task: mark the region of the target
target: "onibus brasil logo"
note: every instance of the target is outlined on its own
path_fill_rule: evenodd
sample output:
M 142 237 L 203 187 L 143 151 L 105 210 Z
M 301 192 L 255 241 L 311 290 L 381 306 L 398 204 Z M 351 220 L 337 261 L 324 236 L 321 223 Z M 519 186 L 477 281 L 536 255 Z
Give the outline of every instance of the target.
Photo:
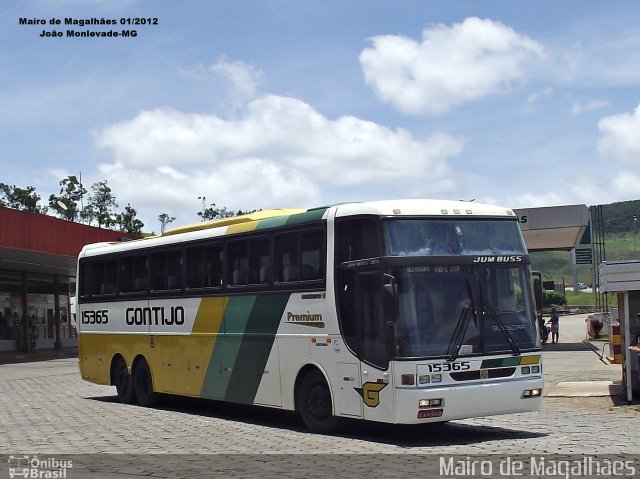
M 18 455 L 10 455 L 8 459 L 9 473 L 9 478 L 23 477 L 21 478 L 46 479 L 63 479 L 67 478 L 67 470 L 73 468 L 72 460 L 61 460 L 54 457 L 40 458 L 38 456 Z

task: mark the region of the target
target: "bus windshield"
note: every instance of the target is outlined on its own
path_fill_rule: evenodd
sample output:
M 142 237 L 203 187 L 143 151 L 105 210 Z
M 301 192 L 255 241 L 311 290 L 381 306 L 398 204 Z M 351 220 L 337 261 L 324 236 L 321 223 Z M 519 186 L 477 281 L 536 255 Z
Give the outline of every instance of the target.
M 533 349 L 539 346 L 534 326 L 534 314 L 529 293 L 529 266 L 410 266 L 389 269 L 398 287 L 399 315 L 396 325 L 396 356 L 401 357 L 453 357 L 476 354 L 509 353 L 517 354 L 519 350 Z
M 387 241 L 387 253 L 392 256 L 435 256 L 468 255 L 527 254 L 517 220 L 474 220 L 454 218 L 448 220 L 424 219 L 398 219 L 388 220 L 384 222 Z
M 519 354 L 519 351 L 539 347 L 535 326 L 535 317 L 530 290 L 529 268 L 526 264 L 474 263 L 468 260 L 468 256 L 499 255 L 527 255 L 517 220 L 452 218 L 442 219 L 397 219 L 384 220 L 387 255 L 397 257 L 417 257 L 414 265 L 391 268 L 387 273 L 394 277 L 398 287 L 399 317 L 396 326 L 396 356 L 401 357 L 447 357 L 452 360 L 459 355 L 505 353 Z

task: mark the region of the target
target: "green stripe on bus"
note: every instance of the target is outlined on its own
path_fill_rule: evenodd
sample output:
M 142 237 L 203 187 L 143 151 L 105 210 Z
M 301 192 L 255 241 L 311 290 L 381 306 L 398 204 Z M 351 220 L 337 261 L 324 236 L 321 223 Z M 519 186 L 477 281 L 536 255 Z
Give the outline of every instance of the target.
M 274 343 L 279 324 L 290 295 L 288 292 L 284 294 L 272 294 L 258 296 L 256 300 L 246 325 L 245 335 L 242 337 L 232 374 L 231 382 L 232 388 L 228 389 L 224 399 L 253 404 L 268 359 Z M 277 372 L 272 370 L 271 374 Z
M 272 349 L 279 324 L 291 293 L 277 293 L 257 296 L 234 296 L 229 298 L 229 303 L 225 310 L 220 330 L 221 334 L 217 338 L 200 393 L 202 397 L 247 403 L 253 403 L 270 353 Z
M 300 213 L 289 216 L 287 220 L 286 225 L 293 225 L 305 223 L 317 222 L 321 220 L 326 210 L 327 209 L 314 209 L 304 213 Z
M 221 399 L 226 398 L 228 389 L 233 387 L 231 381 L 233 370 L 242 336 L 257 296 L 234 296 L 229 299 L 229 303 L 225 310 L 219 336 L 216 341 L 200 393 L 202 397 Z
M 481 364 L 481 369 L 495 368 L 502 367 L 512 366 L 516 366 L 520 364 L 520 357 L 510 357 L 512 358 L 491 359 L 483 360 Z
M 287 220 L 290 216 L 279 216 L 281 217 L 267 218 L 269 219 L 260 220 L 257 225 L 256 230 L 260 230 L 279 227 L 287 224 Z

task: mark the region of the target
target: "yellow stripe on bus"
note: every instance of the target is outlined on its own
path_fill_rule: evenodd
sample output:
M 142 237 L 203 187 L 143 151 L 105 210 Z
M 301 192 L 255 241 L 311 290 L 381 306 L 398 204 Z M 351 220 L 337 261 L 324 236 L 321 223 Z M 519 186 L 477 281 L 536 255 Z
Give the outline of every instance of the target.
M 521 357 L 520 365 L 525 365 L 538 364 L 540 360 L 540 356 L 538 355 L 533 355 L 531 356 L 525 356 Z

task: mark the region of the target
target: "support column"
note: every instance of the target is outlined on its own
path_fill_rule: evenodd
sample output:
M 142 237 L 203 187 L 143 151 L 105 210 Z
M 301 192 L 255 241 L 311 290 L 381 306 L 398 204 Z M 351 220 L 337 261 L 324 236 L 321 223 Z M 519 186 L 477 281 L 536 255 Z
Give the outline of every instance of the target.
M 20 321 L 20 332 L 18 340 L 18 350 L 22 352 L 28 352 L 31 350 L 30 339 L 30 332 L 28 314 L 27 289 L 27 274 L 23 271 L 21 274 L 21 307 L 22 309 Z
M 59 301 L 60 297 L 59 292 L 59 282 L 58 275 L 54 275 L 54 317 L 55 335 L 54 350 L 58 351 L 62 351 L 62 344 L 60 332 L 60 312 Z

